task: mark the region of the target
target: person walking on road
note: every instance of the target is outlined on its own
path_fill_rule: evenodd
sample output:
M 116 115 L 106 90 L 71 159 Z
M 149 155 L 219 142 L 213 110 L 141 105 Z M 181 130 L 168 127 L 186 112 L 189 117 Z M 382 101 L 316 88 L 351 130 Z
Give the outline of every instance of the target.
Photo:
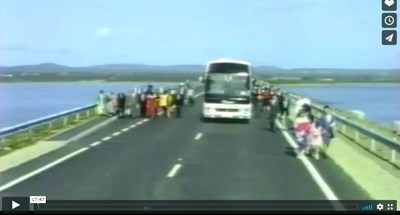
M 124 118 L 125 113 L 126 97 L 124 93 L 121 92 L 117 94 L 117 107 L 118 107 L 117 111 L 118 117 L 122 118 L 123 116 Z
M 176 113 L 175 115 L 176 109 L 176 102 L 177 96 L 175 91 L 173 90 L 171 90 L 168 96 L 168 118 L 170 118 L 174 115 L 175 117 Z
M 336 124 L 334 118 L 330 113 L 330 107 L 326 105 L 323 108 L 323 114 L 321 118 L 321 122 L 323 129 L 324 127 L 325 132 L 323 136 L 324 144 L 324 152 L 328 148 L 330 144 L 332 139 L 335 137 L 334 133 L 334 129 Z
M 145 113 L 146 117 L 148 117 L 155 118 L 157 113 L 156 112 L 156 95 L 153 90 L 153 86 L 151 85 L 150 84 L 147 88 L 145 95 Z
M 108 96 L 108 100 L 107 107 L 108 111 L 111 116 L 115 116 L 116 114 L 116 105 L 117 101 L 116 96 L 113 92 L 110 92 Z
M 269 115 L 270 129 L 271 132 L 275 132 L 275 121 L 279 113 L 278 99 L 277 96 L 273 96 L 270 102 L 269 106 L 270 106 L 268 114 Z
M 268 112 L 270 108 L 270 101 L 272 97 L 272 94 L 270 90 L 268 89 L 264 89 L 263 93 L 262 94 L 262 98 L 263 112 Z
M 160 95 L 160 107 L 163 113 L 164 118 L 167 118 L 168 116 L 168 96 L 167 92 L 163 91 Z
M 322 150 L 323 144 L 323 136 L 324 130 L 319 120 L 318 120 L 310 115 L 310 121 L 311 127 L 310 125 L 310 130 L 307 136 L 307 141 L 309 148 L 308 150 L 312 152 L 314 158 L 318 160 L 320 158 L 320 154 Z
M 129 116 L 133 118 L 135 114 L 135 110 L 137 103 L 137 89 L 134 89 L 129 95 L 127 98 L 128 107 L 130 114 L 129 112 Z
M 97 104 L 96 110 L 98 115 L 101 116 L 105 115 L 106 113 L 107 97 L 104 93 L 103 89 L 102 91 L 101 89 L 100 92 L 98 96 L 97 97 L 96 105 Z
M 178 96 L 181 97 L 182 97 L 183 101 L 184 102 L 185 102 L 186 98 L 185 96 L 186 94 L 187 89 L 186 88 L 184 83 L 181 83 L 180 86 L 179 90 L 177 94 L 177 98 Z M 184 103 L 182 104 L 184 105 Z
M 278 101 L 279 109 L 282 125 L 283 126 L 282 129 L 287 129 L 287 119 L 289 116 L 289 112 L 290 104 L 289 95 L 286 93 L 280 93 L 280 95 L 278 97 Z
M 192 106 L 194 105 L 194 89 L 190 87 L 187 89 L 187 95 L 186 95 L 188 102 L 189 105 Z
M 142 89 L 138 95 L 138 101 L 140 112 L 140 116 L 141 118 L 145 118 L 146 114 L 146 97 L 144 89 L 143 91 Z
M 178 94 L 176 98 L 176 104 L 175 102 L 176 110 L 176 117 L 178 118 L 182 118 L 183 112 L 183 108 L 184 104 L 185 96 L 181 94 Z
M 303 111 L 302 111 L 297 114 L 297 115 L 294 121 L 294 129 L 296 140 L 298 146 L 296 150 L 297 154 L 299 158 L 303 156 L 308 148 L 307 136 L 310 130 L 310 126 L 311 126 L 309 118 L 307 113 Z

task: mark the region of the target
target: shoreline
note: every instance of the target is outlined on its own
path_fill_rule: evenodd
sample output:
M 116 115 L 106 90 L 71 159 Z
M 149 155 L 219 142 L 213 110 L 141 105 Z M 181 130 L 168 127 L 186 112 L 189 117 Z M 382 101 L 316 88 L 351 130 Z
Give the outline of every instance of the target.
M 133 84 L 140 83 L 179 83 L 183 81 L 150 81 L 152 80 L 146 81 L 110 81 L 94 80 L 92 81 L 31 81 L 9 82 L 1 82 L 0 80 L 0 85 L 23 84 L 113 84 L 120 83 L 124 84 L 135 83 Z M 309 87 L 332 86 L 365 86 L 369 85 L 380 86 L 400 86 L 400 82 L 345 82 L 323 83 L 272 83 L 270 84 L 277 86 L 299 86 Z
M 366 86 L 370 85 L 379 86 L 400 86 L 400 83 L 394 83 L 370 82 L 361 82 L 363 83 L 357 82 L 337 82 L 335 83 L 281 83 L 283 84 L 277 83 L 272 83 L 272 85 L 279 86 L 287 86 L 306 87 L 316 87 L 335 86 Z

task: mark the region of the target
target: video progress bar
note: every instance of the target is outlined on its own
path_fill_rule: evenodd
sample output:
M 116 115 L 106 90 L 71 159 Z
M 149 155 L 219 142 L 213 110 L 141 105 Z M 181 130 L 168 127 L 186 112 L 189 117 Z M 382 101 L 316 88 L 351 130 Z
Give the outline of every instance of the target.
M 310 204 L 302 203 L 296 204 L 282 203 L 246 204 L 240 204 L 238 203 L 232 204 L 173 204 L 169 203 L 165 204 L 159 203 L 149 204 L 137 203 L 109 203 L 111 204 L 103 203 L 99 204 L 89 203 L 70 203 L 66 202 L 64 203 L 49 203 L 37 205 L 35 211 L 103 211 L 154 211 L 188 210 L 191 211 L 200 210 L 204 211 L 221 210 L 254 210 L 258 211 L 275 210 L 289 211 L 293 210 L 316 211 L 348 210 L 358 210 L 360 209 L 358 204 L 339 204 L 337 205 L 328 203 L 326 204 Z

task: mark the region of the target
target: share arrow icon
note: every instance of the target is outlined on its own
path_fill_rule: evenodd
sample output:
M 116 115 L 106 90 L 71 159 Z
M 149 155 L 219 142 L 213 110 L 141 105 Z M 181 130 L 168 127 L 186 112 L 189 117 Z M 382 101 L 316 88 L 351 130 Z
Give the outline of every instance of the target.
M 387 41 L 391 43 L 393 39 L 394 34 L 392 34 L 390 35 L 384 39 L 388 40 Z
M 395 30 L 386 30 L 382 31 L 382 44 L 385 45 L 396 45 L 397 43 L 397 31 Z

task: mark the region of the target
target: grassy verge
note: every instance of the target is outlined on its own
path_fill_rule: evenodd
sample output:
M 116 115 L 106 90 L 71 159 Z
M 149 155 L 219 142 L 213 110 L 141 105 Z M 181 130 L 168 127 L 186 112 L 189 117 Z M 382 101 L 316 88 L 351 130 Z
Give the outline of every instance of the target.
M 42 125 L 34 128 L 29 131 L 22 132 L 11 136 L 4 139 L 2 144 L 3 148 L 0 151 L 0 156 L 2 156 L 22 148 L 33 145 L 38 142 L 58 133 L 59 133 L 75 126 L 89 121 L 97 117 L 94 108 L 89 110 L 81 113 L 78 119 L 75 113 L 71 115 L 52 122 L 52 125 L 46 124 Z

